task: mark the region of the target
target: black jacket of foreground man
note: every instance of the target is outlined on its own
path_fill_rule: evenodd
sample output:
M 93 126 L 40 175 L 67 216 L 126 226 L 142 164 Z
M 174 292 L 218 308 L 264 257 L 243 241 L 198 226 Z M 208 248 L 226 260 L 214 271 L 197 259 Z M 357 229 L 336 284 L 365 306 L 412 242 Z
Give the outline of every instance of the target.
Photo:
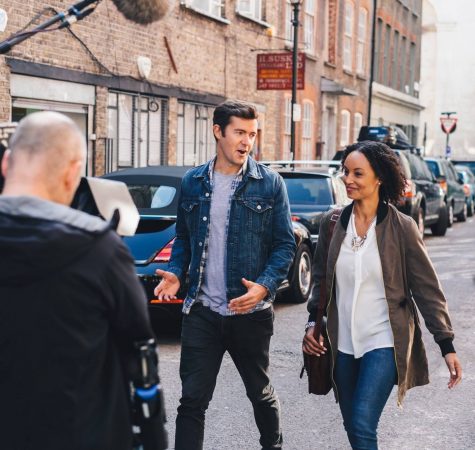
M 14 197 L 0 196 L 0 448 L 4 450 L 130 450 L 132 446 L 131 420 L 125 371 L 134 342 L 153 337 L 148 317 L 143 290 L 136 277 L 131 256 L 119 237 L 104 221 L 79 211 L 31 197 Z

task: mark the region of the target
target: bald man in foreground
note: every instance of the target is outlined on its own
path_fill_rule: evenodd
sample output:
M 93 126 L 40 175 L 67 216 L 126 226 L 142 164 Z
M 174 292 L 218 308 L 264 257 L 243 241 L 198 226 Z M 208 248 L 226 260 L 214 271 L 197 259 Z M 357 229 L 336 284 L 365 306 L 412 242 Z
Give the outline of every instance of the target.
M 58 113 L 42 112 L 30 115 L 21 121 L 10 141 L 10 147 L 1 163 L 6 182 L 0 200 L 0 448 L 7 450 L 132 450 L 132 437 L 126 366 L 133 360 L 134 343 L 153 338 L 143 291 L 136 277 L 131 256 L 119 237 L 107 222 L 69 207 L 79 182 L 85 155 L 85 142 L 79 130 L 69 118 Z

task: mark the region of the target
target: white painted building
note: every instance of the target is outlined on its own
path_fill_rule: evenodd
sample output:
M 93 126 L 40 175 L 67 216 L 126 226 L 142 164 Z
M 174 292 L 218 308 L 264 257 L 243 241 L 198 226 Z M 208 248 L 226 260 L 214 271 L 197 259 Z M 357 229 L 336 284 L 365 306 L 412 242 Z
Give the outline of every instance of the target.
M 450 135 L 449 142 L 453 158 L 475 158 L 475 47 L 472 41 L 475 27 L 475 0 L 424 0 L 422 19 L 423 28 L 421 50 L 421 70 L 420 99 L 425 108 L 421 113 L 419 144 L 424 146 L 424 128 L 425 130 L 425 154 L 444 156 L 445 152 L 446 136 L 440 125 L 441 112 L 455 112 L 458 119 L 456 131 Z

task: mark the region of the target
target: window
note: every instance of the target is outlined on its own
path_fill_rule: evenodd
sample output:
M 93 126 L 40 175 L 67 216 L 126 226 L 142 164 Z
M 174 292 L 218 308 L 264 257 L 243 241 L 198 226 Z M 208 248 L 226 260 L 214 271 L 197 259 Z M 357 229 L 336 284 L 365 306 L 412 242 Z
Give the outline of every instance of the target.
M 218 17 L 224 17 L 224 6 L 222 0 L 181 0 L 187 6 L 203 12 L 210 15 Z
M 178 121 L 177 144 L 177 165 L 199 165 L 211 159 L 215 152 L 215 141 L 212 130 L 213 107 L 207 105 L 183 102 L 178 102 Z
M 313 159 L 312 149 L 313 127 L 313 104 L 308 101 L 304 101 L 303 104 L 302 130 L 302 144 L 301 159 L 305 160 L 309 160 Z
M 291 113 L 292 105 L 290 96 L 285 98 L 284 117 L 284 135 L 283 146 L 284 144 L 283 153 L 283 159 L 287 160 L 290 158 L 291 128 Z
M 292 5 L 291 5 L 289 0 L 286 0 L 285 11 L 285 38 L 288 42 L 289 44 L 293 43 L 293 27 L 292 23 L 293 19 L 293 14 Z
M 363 115 L 360 113 L 355 113 L 354 116 L 354 121 L 353 138 L 353 142 L 356 142 L 358 138 L 360 129 L 361 129 L 363 120 Z
M 347 110 L 342 110 L 341 112 L 340 135 L 340 146 L 343 147 L 349 145 L 350 137 L 350 112 Z
M 352 66 L 353 38 L 353 20 L 354 8 L 353 3 L 347 1 L 345 5 L 345 17 L 344 36 L 343 59 L 343 68 L 348 70 L 352 70 Z
M 384 52 L 383 58 L 384 56 L 383 76 L 382 83 L 386 85 L 389 85 L 389 77 L 390 55 L 390 47 L 391 29 L 390 25 L 386 25 L 385 33 Z
M 409 65 L 409 82 L 408 80 L 409 87 L 409 91 L 408 93 L 412 95 L 416 95 L 415 92 L 414 88 L 415 78 L 415 67 L 416 61 L 415 63 L 416 51 L 416 44 L 411 42 L 410 45 L 410 51 L 409 56 L 410 60 Z
M 399 84 L 399 90 L 403 91 L 405 87 L 406 81 L 406 62 L 407 40 L 405 36 L 402 37 L 401 46 L 401 51 L 400 49 L 401 54 L 399 63 L 400 73 L 398 86 Z
M 265 20 L 265 14 L 264 10 L 265 0 L 238 0 L 238 12 L 241 14 L 257 20 L 261 21 Z
M 167 164 L 166 143 L 166 132 L 167 104 L 166 100 L 155 97 L 116 92 L 110 91 L 108 98 L 108 137 L 106 157 L 106 167 L 108 171 L 130 167 L 141 167 L 151 165 Z
M 381 62 L 382 58 L 381 53 L 381 45 L 382 35 L 383 23 L 381 19 L 378 19 L 376 28 L 375 51 L 375 57 L 373 73 L 374 80 L 381 83 Z
M 399 52 L 399 40 L 400 36 L 398 31 L 395 31 L 394 35 L 393 50 L 393 54 L 391 72 L 392 73 L 391 78 L 391 86 L 395 89 L 397 89 L 398 83 L 397 85 L 398 79 L 398 72 L 399 68 L 398 64 Z
M 311 54 L 315 54 L 315 6 L 316 8 L 315 0 L 306 0 L 304 8 L 304 41 L 307 51 Z
M 360 7 L 359 11 L 358 32 L 357 62 L 357 72 L 364 75 L 366 66 L 366 50 L 367 28 L 367 20 L 368 14 L 366 9 Z

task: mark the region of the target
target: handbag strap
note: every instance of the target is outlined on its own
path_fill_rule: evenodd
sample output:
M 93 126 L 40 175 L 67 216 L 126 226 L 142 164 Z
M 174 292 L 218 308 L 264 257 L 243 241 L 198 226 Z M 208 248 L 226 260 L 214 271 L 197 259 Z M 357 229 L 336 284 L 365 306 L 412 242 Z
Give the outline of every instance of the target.
M 320 282 L 319 298 L 319 302 L 317 310 L 317 316 L 315 321 L 314 334 L 315 339 L 319 342 L 319 337 L 322 331 L 323 318 L 325 310 L 327 305 L 326 290 L 326 282 L 327 264 L 329 248 L 335 226 L 342 212 L 342 209 L 338 209 L 333 212 L 330 218 L 330 222 L 329 226 L 327 244 L 324 250 L 324 254 L 323 275 Z

